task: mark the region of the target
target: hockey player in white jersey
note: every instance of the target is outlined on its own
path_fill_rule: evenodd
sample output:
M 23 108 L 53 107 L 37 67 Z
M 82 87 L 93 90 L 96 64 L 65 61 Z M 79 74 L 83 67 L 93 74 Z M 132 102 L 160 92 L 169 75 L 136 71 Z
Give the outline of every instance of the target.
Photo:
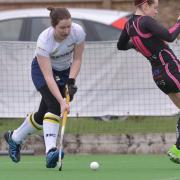
M 4 136 L 9 146 L 9 155 L 14 162 L 20 162 L 20 155 L 21 145 L 26 138 L 37 131 L 43 129 L 46 152 L 46 168 L 52 168 L 56 167 L 59 155 L 59 151 L 56 146 L 58 133 L 60 124 L 61 116 L 65 110 L 70 111 L 70 106 L 64 101 L 65 93 L 65 86 L 67 84 L 71 101 L 75 93 L 76 93 L 77 89 L 75 82 L 81 67 L 85 38 L 86 34 L 81 26 L 72 22 L 71 16 L 69 12 L 66 8 L 48 8 L 50 11 L 51 26 L 43 31 L 38 38 L 33 61 L 32 60 L 31 73 L 33 82 L 37 90 L 41 95 L 41 102 L 37 111 L 27 116 L 22 124 L 15 130 L 6 132 Z M 64 158 L 64 151 L 60 157 Z

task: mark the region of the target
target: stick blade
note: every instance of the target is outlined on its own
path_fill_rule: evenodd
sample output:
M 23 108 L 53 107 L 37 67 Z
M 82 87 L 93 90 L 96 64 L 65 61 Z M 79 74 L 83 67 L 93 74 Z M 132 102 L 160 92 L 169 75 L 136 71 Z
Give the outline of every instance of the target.
M 62 171 L 62 164 L 59 168 L 59 171 Z
M 58 165 L 58 170 L 61 171 L 62 171 L 62 162 L 59 162 Z
M 62 171 L 62 163 L 60 167 L 59 166 L 59 171 Z

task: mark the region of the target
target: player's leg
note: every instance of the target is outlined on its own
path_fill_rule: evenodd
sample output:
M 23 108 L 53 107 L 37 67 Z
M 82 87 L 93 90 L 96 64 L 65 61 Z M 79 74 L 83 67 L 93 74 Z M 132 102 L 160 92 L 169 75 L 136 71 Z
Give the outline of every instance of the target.
M 180 162 L 180 118 L 179 118 L 176 125 L 176 143 L 169 149 L 168 154 L 170 158 L 170 160 L 172 160 L 174 162 L 179 164 Z M 179 108 L 180 108 L 180 94 L 179 92 L 177 93 L 172 93 L 168 94 L 168 95 L 175 105 Z
M 6 132 L 4 136 L 9 146 L 9 154 L 11 158 L 14 162 L 19 162 L 20 160 L 20 154 L 21 144 L 24 139 L 26 139 L 27 135 L 32 133 L 42 128 L 42 123 L 44 115 L 47 109 L 45 102 L 42 100 L 40 104 L 40 109 L 39 107 L 38 113 L 32 114 L 26 117 L 22 125 L 18 128 L 12 132 L 13 131 L 10 131 Z M 36 88 L 37 89 L 38 89 L 45 84 L 45 80 L 44 79 L 41 71 L 39 67 L 36 59 L 33 59 L 32 64 L 32 69 L 31 73 L 33 82 Z M 37 123 L 36 121 L 37 118 Z
M 59 155 L 59 152 L 56 146 L 57 146 L 57 139 L 59 130 L 60 122 L 60 106 L 58 102 L 55 97 L 54 97 L 50 91 L 47 86 L 45 86 L 39 90 L 43 98 L 46 103 L 47 107 L 47 112 L 44 116 L 43 125 L 44 138 L 46 150 L 46 167 L 48 168 L 52 168 L 56 167 Z M 62 153 L 62 158 L 64 155 L 64 153 Z
M 180 109 L 180 92 L 176 93 L 174 93 L 168 94 L 168 95 L 175 105 Z M 179 118 L 176 125 L 176 136 L 177 138 L 176 145 L 178 148 L 179 150 L 180 148 L 180 118 Z
M 162 91 L 169 96 L 169 97 L 175 105 L 179 108 L 180 108 L 180 76 L 179 69 L 178 60 L 176 60 L 177 64 L 176 63 L 168 63 L 170 64 L 166 65 L 166 69 L 164 72 L 162 68 L 159 68 L 161 69 L 154 67 L 153 70 L 153 78 L 156 84 L 159 88 Z M 177 134 L 177 139 L 175 144 L 169 149 L 168 154 L 170 158 L 173 162 L 180 163 L 180 140 L 179 136 L 180 132 L 180 121 L 178 121 L 177 124 L 176 132 Z M 175 60 L 171 61 L 173 62 Z
M 168 94 L 169 97 L 176 106 L 180 109 L 180 92 L 176 93 L 172 93 Z
M 59 151 L 56 146 L 58 145 L 56 144 L 59 130 L 59 127 L 60 117 L 52 113 L 49 112 L 45 114 L 43 124 L 44 138 L 46 150 L 46 167 L 48 168 L 52 168 L 56 167 L 59 156 Z M 64 153 L 62 150 L 62 158 L 64 157 Z
M 18 128 L 13 131 L 9 131 L 4 134 L 4 137 L 9 146 L 9 155 L 14 162 L 19 162 L 20 160 L 20 153 L 21 145 L 28 136 L 36 132 L 37 131 L 42 129 L 42 124 L 44 115 L 47 109 L 45 102 L 42 99 L 39 108 L 39 109 L 36 113 L 32 113 L 26 117 L 23 123 Z

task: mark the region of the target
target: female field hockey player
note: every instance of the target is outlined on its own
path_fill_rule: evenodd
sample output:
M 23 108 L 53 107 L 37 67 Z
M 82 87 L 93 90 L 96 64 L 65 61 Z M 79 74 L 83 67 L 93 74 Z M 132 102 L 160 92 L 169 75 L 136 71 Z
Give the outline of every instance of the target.
M 156 84 L 160 90 L 169 96 L 169 97 L 178 108 L 180 108 L 180 62 L 175 55 L 166 42 L 172 42 L 176 39 L 180 32 L 180 15 L 177 20 L 177 21 L 173 27 L 168 30 L 158 23 L 154 18 L 158 12 L 158 0 L 133 0 L 136 7 L 136 11 L 134 15 L 128 21 L 125 26 L 125 27 L 120 36 L 116 47 L 120 50 L 127 50 L 133 48 L 135 49 L 148 59 L 152 67 L 152 72 L 153 78 Z M 177 163 L 180 163 L 180 119 L 177 124 L 177 139 L 176 144 L 172 146 L 168 152 L 168 154 L 171 160 Z
M 32 134 L 39 130 L 43 129 L 46 152 L 46 168 L 52 168 L 56 167 L 59 155 L 59 151 L 56 146 L 56 143 L 59 129 L 60 117 L 64 112 L 65 110 L 70 111 L 70 106 L 64 101 L 65 93 L 65 84 L 68 88 L 71 101 L 78 88 L 75 86 L 75 80 L 80 70 L 84 48 L 85 37 L 86 35 L 84 31 L 80 25 L 73 23 L 69 11 L 65 8 L 48 8 L 50 11 L 51 26 L 43 31 L 38 38 L 35 52 L 35 56 L 32 62 L 31 73 L 33 82 L 36 88 L 42 96 L 38 111 L 27 116 L 21 126 L 13 131 L 6 132 L 4 136 L 9 146 L 9 155 L 14 162 L 20 162 L 20 151 L 22 142 L 31 134 Z M 64 156 L 64 152 L 62 152 L 62 157 Z

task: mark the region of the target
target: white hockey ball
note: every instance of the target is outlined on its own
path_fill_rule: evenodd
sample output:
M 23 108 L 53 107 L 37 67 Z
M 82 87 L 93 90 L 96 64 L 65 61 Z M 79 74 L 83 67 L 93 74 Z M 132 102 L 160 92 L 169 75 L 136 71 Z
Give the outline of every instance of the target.
M 99 163 L 94 161 L 90 163 L 90 168 L 93 170 L 97 170 L 99 167 Z

